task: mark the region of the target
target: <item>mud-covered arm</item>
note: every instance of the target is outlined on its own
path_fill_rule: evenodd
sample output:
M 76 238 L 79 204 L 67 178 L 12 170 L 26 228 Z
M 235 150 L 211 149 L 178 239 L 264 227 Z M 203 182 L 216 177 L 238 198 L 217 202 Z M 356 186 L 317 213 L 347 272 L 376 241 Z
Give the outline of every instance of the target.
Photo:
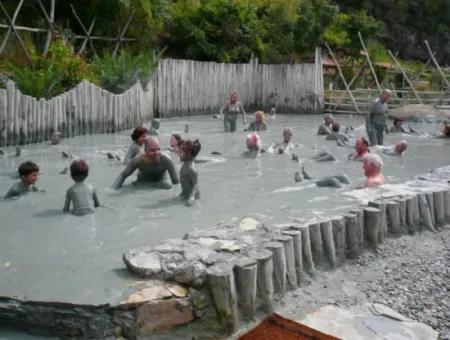
M 125 156 L 123 162 L 125 164 L 127 164 L 139 154 L 139 148 L 136 147 L 136 145 L 132 144 L 129 148 L 126 155 Z
M 98 197 L 96 189 L 93 189 L 93 195 L 94 207 L 100 207 L 100 203 Z
M 66 193 L 64 206 L 63 209 L 64 212 L 69 212 L 70 208 L 70 204 L 72 199 L 71 197 L 70 188 Z
M 166 156 L 165 155 L 164 159 L 166 163 L 167 170 L 169 173 L 171 180 L 172 184 L 178 184 L 180 181 L 178 172 L 177 172 L 174 164 L 170 158 Z
M 189 179 L 192 187 L 191 192 L 187 200 L 189 202 L 191 202 L 195 200 L 195 196 L 198 190 L 198 173 L 192 169 L 189 173 Z
M 119 189 L 122 185 L 128 176 L 129 177 L 137 168 L 137 166 L 140 160 L 139 157 L 134 159 L 133 159 L 116 179 L 113 184 L 113 189 Z
M 239 102 L 239 111 L 241 112 L 243 119 L 243 124 L 246 124 L 246 113 L 244 108 L 241 102 Z

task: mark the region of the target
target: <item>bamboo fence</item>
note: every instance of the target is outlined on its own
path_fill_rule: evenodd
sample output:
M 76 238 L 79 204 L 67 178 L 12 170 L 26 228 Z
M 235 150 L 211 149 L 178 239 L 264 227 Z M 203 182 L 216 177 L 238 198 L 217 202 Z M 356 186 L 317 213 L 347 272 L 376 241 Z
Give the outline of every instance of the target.
M 183 60 L 164 59 L 159 62 L 157 69 L 144 88 L 139 81 L 122 94 L 113 94 L 85 80 L 72 89 L 51 99 L 38 99 L 22 94 L 12 81 L 8 81 L 5 89 L 0 89 L 0 146 L 29 144 L 48 140 L 53 132 L 60 131 L 67 137 L 91 133 L 110 133 L 139 126 L 153 117 L 172 117 L 198 114 L 217 113 L 228 97 L 229 93 L 234 90 L 239 91 L 240 99 L 247 108 L 269 109 L 274 106 L 279 112 L 294 113 L 320 113 L 323 109 L 323 78 L 320 52 L 316 51 L 315 63 L 307 64 L 281 65 L 262 65 L 255 61 L 245 64 L 229 64 Z

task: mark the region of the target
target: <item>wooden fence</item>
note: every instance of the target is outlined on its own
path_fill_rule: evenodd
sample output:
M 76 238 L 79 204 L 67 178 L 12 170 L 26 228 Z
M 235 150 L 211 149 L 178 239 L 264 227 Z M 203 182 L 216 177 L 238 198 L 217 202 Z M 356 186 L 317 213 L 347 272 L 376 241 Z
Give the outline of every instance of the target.
M 227 99 L 231 90 L 238 90 L 241 100 L 247 108 L 268 109 L 275 106 L 279 112 L 302 113 L 320 113 L 323 108 L 323 79 L 320 53 L 316 52 L 315 63 L 290 65 L 262 65 L 254 61 L 247 64 L 226 64 L 167 59 L 161 60 L 156 71 L 152 76 L 144 89 L 139 82 L 120 95 L 113 94 L 86 81 L 82 82 L 71 90 L 49 100 L 33 98 L 22 94 L 10 80 L 5 89 L 0 89 L 0 146 L 35 143 L 48 140 L 53 132 L 60 131 L 67 137 L 90 133 L 109 133 L 138 126 L 155 116 L 168 117 L 217 112 Z

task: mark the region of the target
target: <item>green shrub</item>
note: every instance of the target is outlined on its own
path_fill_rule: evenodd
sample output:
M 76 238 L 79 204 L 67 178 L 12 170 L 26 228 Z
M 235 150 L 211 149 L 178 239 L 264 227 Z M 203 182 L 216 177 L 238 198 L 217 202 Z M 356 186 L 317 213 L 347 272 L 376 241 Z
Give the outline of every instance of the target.
M 138 79 L 144 83 L 148 81 L 149 77 L 156 66 L 161 54 L 143 52 L 136 54 L 132 54 L 125 50 L 123 50 L 114 58 L 111 53 L 106 53 L 100 57 L 95 57 L 92 63 L 91 67 L 98 80 L 101 87 L 113 93 L 122 93 L 134 84 Z
M 56 68 L 54 64 L 48 63 L 46 67 L 32 68 L 17 66 L 13 64 L 9 64 L 10 74 L 11 79 L 14 81 L 23 94 L 29 95 L 36 98 L 50 98 L 64 91 L 61 85 L 62 76 L 62 72 Z

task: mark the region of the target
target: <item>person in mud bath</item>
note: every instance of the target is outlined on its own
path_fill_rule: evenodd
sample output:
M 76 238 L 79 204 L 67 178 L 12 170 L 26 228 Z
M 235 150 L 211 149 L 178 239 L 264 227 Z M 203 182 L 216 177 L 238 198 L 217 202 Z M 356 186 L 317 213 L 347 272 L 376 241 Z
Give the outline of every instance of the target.
M 387 102 L 388 102 L 391 96 L 392 92 L 388 89 L 384 89 L 380 94 L 378 98 L 373 102 L 369 108 L 369 112 L 366 116 L 366 130 L 370 141 L 370 145 L 383 145 L 384 137 L 384 131 L 388 132 L 386 117 L 388 110 Z
M 407 132 L 402 126 L 404 121 L 403 119 L 396 117 L 393 122 L 393 126 L 390 128 L 390 132 L 393 133 L 398 133 L 398 132 L 402 133 L 406 133 Z
M 255 115 L 255 119 L 249 124 L 248 131 L 263 131 L 267 130 L 268 127 L 266 122 L 265 121 L 265 115 L 263 111 L 256 111 Z
M 63 140 L 64 139 L 64 135 L 61 132 L 57 131 L 55 133 L 54 131 L 50 139 L 49 144 L 52 145 L 56 145 L 60 144 Z
M 394 145 L 386 146 L 378 146 L 378 150 L 382 152 L 383 154 L 391 156 L 402 156 L 404 152 L 407 148 L 407 143 L 405 140 L 401 140 Z
M 332 123 L 331 129 L 331 133 L 326 136 L 325 139 L 325 140 L 334 141 L 338 141 L 338 140 L 342 141 L 346 141 L 348 140 L 348 136 L 345 134 L 339 132 L 340 130 L 340 124 L 336 121 Z
M 224 116 L 224 128 L 225 132 L 236 132 L 236 123 L 238 114 L 242 114 L 243 120 L 243 124 L 246 124 L 246 114 L 242 104 L 238 99 L 238 94 L 234 91 L 230 94 L 229 101 L 222 107 L 221 112 Z
M 358 137 L 355 143 L 355 153 L 350 154 L 348 157 L 349 160 L 362 161 L 368 156 L 370 151 L 369 148 L 369 144 L 367 140 L 363 137 Z
M 144 127 L 136 127 L 131 135 L 131 139 L 133 140 L 133 143 L 131 144 L 123 161 L 124 164 L 129 164 L 131 160 L 142 153 L 143 146 L 146 138 L 147 138 L 148 134 L 148 130 Z
M 148 133 L 151 135 L 155 136 L 159 135 L 160 121 L 158 119 L 154 118 L 151 121 L 151 127 Z
M 262 144 L 260 136 L 255 132 L 252 133 L 248 135 L 247 136 L 246 141 L 247 151 L 246 151 L 241 155 L 245 158 L 255 158 L 259 157 L 259 156 L 262 151 Z
M 139 170 L 137 178 L 137 182 L 150 183 L 153 188 L 170 189 L 174 185 L 179 183 L 179 179 L 178 174 L 172 161 L 169 157 L 161 153 L 159 141 L 154 137 L 149 136 L 145 139 L 144 146 L 144 154 L 134 158 L 116 179 L 113 185 L 113 189 L 119 189 L 127 178 L 137 169 Z M 171 184 L 166 179 L 166 173 L 169 173 Z
M 180 170 L 180 180 L 182 192 L 181 192 L 180 196 L 187 206 L 191 206 L 195 200 L 200 199 L 200 193 L 198 183 L 198 173 L 195 164 L 194 160 L 196 156 L 197 156 L 201 149 L 201 143 L 197 140 L 193 141 L 187 140 L 182 140 L 179 145 L 179 152 L 180 160 L 183 164 Z
M 331 134 L 331 127 L 334 122 L 335 121 L 333 116 L 329 113 L 324 115 L 324 122 L 319 126 L 317 134 L 320 135 L 327 135 Z
M 385 180 L 382 173 L 383 161 L 379 155 L 375 154 L 369 154 L 364 160 L 363 168 L 365 173 L 366 179 L 363 185 L 364 188 L 371 187 L 376 187 L 384 184 Z
M 95 188 L 89 185 L 84 182 L 89 173 L 89 168 L 87 164 L 84 160 L 75 160 L 70 167 L 70 174 L 75 183 L 74 185 L 67 190 L 63 211 L 69 213 L 71 202 L 73 206 L 72 213 L 77 216 L 82 216 L 88 214 L 95 213 L 95 208 L 100 206 L 99 200 Z
M 35 186 L 36 181 L 37 183 L 38 177 L 39 169 L 38 165 L 30 161 L 28 161 L 23 163 L 19 166 L 18 171 L 20 177 L 20 181 L 12 186 L 7 193 L 4 198 L 6 199 L 20 196 L 25 194 L 29 192 L 35 192 L 39 191 Z
M 285 127 L 283 130 L 283 141 L 280 143 L 272 143 L 268 150 L 269 153 L 279 153 L 277 154 L 289 153 L 291 149 L 296 148 L 294 147 L 298 146 L 291 142 L 293 134 L 293 129 L 289 127 Z

